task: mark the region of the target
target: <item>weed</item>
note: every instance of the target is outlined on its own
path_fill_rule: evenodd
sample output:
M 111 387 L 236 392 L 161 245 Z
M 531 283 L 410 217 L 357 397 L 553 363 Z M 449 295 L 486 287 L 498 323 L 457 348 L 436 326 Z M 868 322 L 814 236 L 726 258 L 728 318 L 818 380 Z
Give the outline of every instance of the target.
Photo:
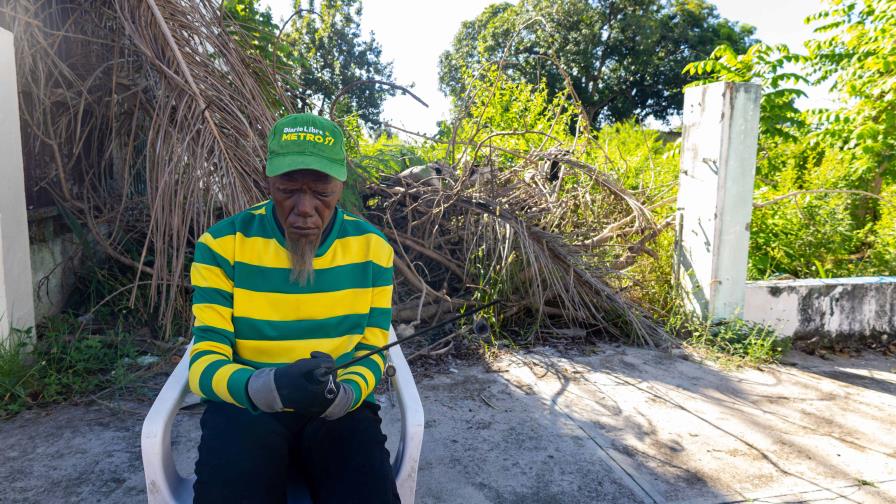
M 780 338 L 770 327 L 737 318 L 708 322 L 678 308 L 667 320 L 667 329 L 681 338 L 688 349 L 710 360 L 727 367 L 754 366 L 778 362 L 783 354 L 789 350 L 791 342 L 789 338 Z
M 81 324 L 71 315 L 60 315 L 48 319 L 37 331 L 38 337 L 31 344 L 30 334 L 16 333 L 0 346 L 0 417 L 13 415 L 28 407 L 67 401 L 93 393 L 99 390 L 124 386 L 132 380 L 133 360 L 137 353 L 129 334 L 117 328 L 98 334 L 80 334 Z
M 30 357 L 28 353 L 28 348 L 30 344 L 30 332 L 11 331 L 8 337 L 5 341 L 0 340 L 0 398 L 2 398 L 2 406 L 0 406 L 0 417 L 17 413 L 23 409 L 28 401 L 28 392 L 32 387 L 36 367 L 29 363 Z
M 737 366 L 741 365 L 754 366 L 778 362 L 783 354 L 790 350 L 790 338 L 778 338 L 773 330 L 763 325 L 736 319 L 732 319 L 702 325 L 686 340 L 685 344 L 705 356 L 722 364 Z

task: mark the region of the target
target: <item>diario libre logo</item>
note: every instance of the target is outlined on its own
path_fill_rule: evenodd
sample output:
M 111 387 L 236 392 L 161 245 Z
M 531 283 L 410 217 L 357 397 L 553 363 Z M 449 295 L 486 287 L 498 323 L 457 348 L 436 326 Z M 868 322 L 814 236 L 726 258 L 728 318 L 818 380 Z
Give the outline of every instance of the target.
M 336 141 L 328 132 L 324 132 L 316 128 L 309 126 L 300 126 L 296 127 L 288 127 L 284 128 L 281 137 L 281 141 L 296 141 L 301 140 L 306 141 L 310 141 L 327 145 L 333 145 Z

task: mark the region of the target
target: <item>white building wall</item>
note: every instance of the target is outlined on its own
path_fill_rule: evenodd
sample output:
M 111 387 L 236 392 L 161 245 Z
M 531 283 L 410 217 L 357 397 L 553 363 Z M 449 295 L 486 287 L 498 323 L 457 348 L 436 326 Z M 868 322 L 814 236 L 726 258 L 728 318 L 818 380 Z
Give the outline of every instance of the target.
M 26 210 L 15 61 L 12 32 L 0 29 L 0 341 L 6 341 L 11 328 L 26 329 L 34 327 L 34 312 L 28 228 Z

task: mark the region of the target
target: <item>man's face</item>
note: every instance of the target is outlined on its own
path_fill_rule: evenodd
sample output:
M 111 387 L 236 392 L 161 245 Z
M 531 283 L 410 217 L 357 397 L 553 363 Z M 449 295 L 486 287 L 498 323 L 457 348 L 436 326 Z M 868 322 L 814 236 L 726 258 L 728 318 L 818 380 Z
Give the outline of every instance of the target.
M 269 191 L 276 210 L 276 215 L 284 230 L 292 262 L 294 280 L 304 283 L 310 278 L 313 272 L 311 264 L 323 230 L 330 220 L 343 191 L 343 183 L 319 171 L 303 169 L 268 178 Z
M 274 177 L 268 178 L 269 191 L 276 209 L 277 216 L 285 232 L 296 237 L 319 236 L 332 216 L 343 189 L 343 184 L 334 178 L 321 172 L 313 170 L 296 170 Z

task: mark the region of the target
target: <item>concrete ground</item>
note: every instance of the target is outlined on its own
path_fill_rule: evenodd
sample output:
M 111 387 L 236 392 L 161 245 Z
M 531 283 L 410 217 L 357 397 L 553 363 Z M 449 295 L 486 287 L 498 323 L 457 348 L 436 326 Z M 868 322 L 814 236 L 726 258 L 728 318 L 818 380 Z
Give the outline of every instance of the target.
M 856 358 L 833 357 L 831 361 L 792 352 L 781 366 L 728 372 L 652 350 L 603 345 L 591 356 L 560 357 L 550 349 L 502 356 L 486 368 L 482 364 L 455 366 L 454 372 L 417 380 L 426 413 L 426 430 L 418 480 L 417 501 L 423 503 L 578 503 L 679 502 L 683 503 L 760 502 L 896 502 L 896 359 L 868 353 Z M 24 413 L 0 425 L 0 502 L 136 502 L 145 501 L 138 434 L 147 403 L 130 402 L 109 406 L 63 406 Z M 175 423 L 174 444 L 180 469 L 191 473 L 198 433 L 199 408 L 182 411 Z M 387 434 L 395 433 L 396 411 L 385 398 Z

